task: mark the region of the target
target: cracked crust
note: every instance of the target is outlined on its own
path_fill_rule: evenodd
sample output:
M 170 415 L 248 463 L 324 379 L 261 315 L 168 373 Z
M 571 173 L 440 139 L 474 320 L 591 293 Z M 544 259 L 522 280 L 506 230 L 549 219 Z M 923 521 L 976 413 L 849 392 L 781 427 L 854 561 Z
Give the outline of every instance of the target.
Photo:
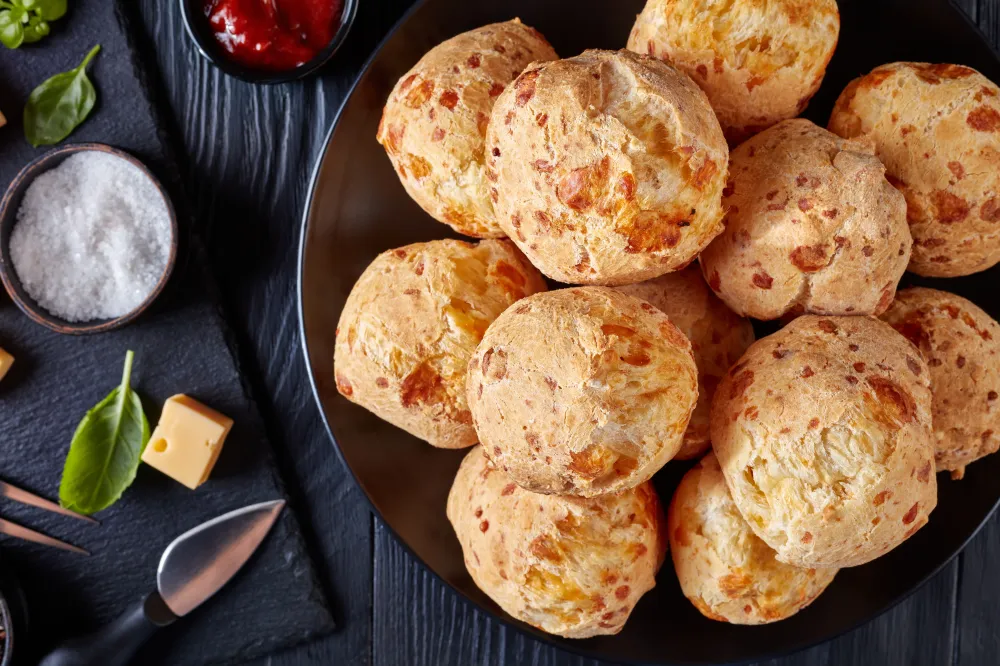
M 787 313 L 846 314 L 881 314 L 888 306 L 909 260 L 912 242 L 906 220 L 905 198 L 884 178 L 885 170 L 866 143 L 842 139 L 802 118 L 784 121 L 749 140 L 733 151 L 730 177 L 723 202 L 727 209 L 726 230 L 701 254 L 700 263 L 711 288 L 738 314 L 766 320 L 778 318 Z
M 929 370 L 916 348 L 889 326 L 873 317 L 800 316 L 782 330 L 755 343 L 719 385 L 712 408 L 712 442 L 735 503 L 755 533 L 777 552 L 778 561 L 805 567 L 843 567 L 863 564 L 889 551 L 922 527 L 937 502 Z
M 497 185 L 495 211 L 500 225 L 544 275 L 571 284 L 630 284 L 685 267 L 722 229 L 721 193 L 727 177 L 728 147 L 705 95 L 686 75 L 656 60 L 624 51 L 589 50 L 574 58 L 530 65 L 496 101 L 487 131 L 487 177 Z
M 646 301 L 665 313 L 673 324 L 690 340 L 698 372 L 699 397 L 697 405 L 685 432 L 683 444 L 674 459 L 685 460 L 700 457 L 711 445 L 709 430 L 709 411 L 716 387 L 728 370 L 742 355 L 754 340 L 753 328 L 748 320 L 737 315 L 711 292 L 696 266 L 633 285 L 618 287 L 619 291 Z
M 464 458 L 448 497 L 447 514 L 463 550 L 465 565 L 476 585 L 513 617 L 546 632 L 570 638 L 578 638 L 619 633 L 640 597 L 655 586 L 655 577 L 666 555 L 665 521 L 659 500 L 650 482 L 618 494 L 586 499 L 535 494 L 520 488 L 492 466 L 479 446 Z
M 605 287 L 579 287 L 538 294 L 507 310 L 490 326 L 469 363 L 468 398 L 477 432 L 489 456 L 515 483 L 535 492 L 589 497 L 631 488 L 647 480 L 678 452 L 698 395 L 697 372 L 689 341 L 662 313 L 650 304 Z
M 738 143 L 780 121 L 800 115 L 819 87 L 838 41 L 840 22 L 836 0 L 735 0 L 708 2 L 689 0 L 648 0 L 629 35 L 628 46 L 630 50 L 660 58 L 684 71 L 705 91 L 730 142 Z
M 455 240 L 440 240 L 406 246 L 382 253 L 366 269 L 355 284 L 342 311 L 336 334 L 334 369 L 337 388 L 342 395 L 415 436 L 441 448 L 463 448 L 478 442 L 465 396 L 466 365 L 486 329 L 502 311 L 523 297 L 547 289 L 542 277 L 509 241 L 486 240 L 476 244 Z
M 910 288 L 901 291 L 882 318 L 919 348 L 928 363 L 933 397 L 933 420 L 937 471 L 950 470 L 954 479 L 962 478 L 966 465 L 997 451 L 1000 446 L 1000 325 L 974 303 L 951 293 L 925 288 Z
M 766 624 L 790 617 L 811 603 L 834 579 L 838 569 L 821 569 L 801 568 L 777 561 L 773 550 L 755 535 L 734 504 L 715 454 L 710 452 L 683 477 L 671 501 L 668 517 L 669 548 L 683 593 L 703 615 L 714 620 L 746 625 Z
M 386 103 L 376 137 L 385 150 L 407 192 L 430 215 L 460 233 L 476 237 L 504 237 L 504 232 L 496 223 L 490 193 L 493 186 L 485 177 L 484 156 L 484 136 L 493 105 L 504 88 L 531 62 L 553 60 L 558 57 L 540 32 L 515 20 L 493 24 L 460 34 L 437 45 L 426 54 L 397 82 Z
M 844 137 L 863 137 L 873 142 L 879 159 L 885 164 L 890 179 L 906 196 L 908 221 L 915 242 L 909 270 L 920 275 L 938 277 L 961 276 L 983 271 L 1000 262 L 1000 88 L 975 70 L 961 65 L 898 62 L 877 67 L 869 74 L 851 82 L 840 95 L 829 121 L 830 130 Z

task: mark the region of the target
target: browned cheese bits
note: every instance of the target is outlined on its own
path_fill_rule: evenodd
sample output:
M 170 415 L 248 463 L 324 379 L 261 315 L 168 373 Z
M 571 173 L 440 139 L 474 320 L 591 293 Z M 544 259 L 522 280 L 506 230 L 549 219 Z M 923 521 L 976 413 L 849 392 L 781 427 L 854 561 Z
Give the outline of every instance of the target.
M 715 296 L 707 286 L 697 267 L 693 266 L 681 271 L 665 275 L 645 282 L 618 288 L 622 292 L 646 301 L 665 313 L 673 324 L 690 340 L 698 372 L 699 398 L 684 436 L 683 445 L 674 458 L 684 460 L 700 457 L 710 446 L 709 419 L 710 406 L 718 383 L 728 370 L 742 355 L 754 340 L 754 331 L 749 321 L 737 315 Z
M 495 221 L 491 197 L 494 185 L 486 179 L 484 156 L 484 138 L 489 117 L 494 103 L 506 86 L 531 62 L 557 59 L 557 55 L 541 34 L 516 19 L 482 27 L 456 36 L 434 47 L 397 82 L 387 101 L 376 138 L 383 145 L 407 192 L 427 213 L 461 233 L 477 237 L 501 237 L 505 234 Z
M 1000 325 L 974 303 L 951 293 L 925 288 L 910 288 L 901 291 L 892 305 L 882 318 L 919 348 L 928 363 L 933 397 L 933 418 L 937 471 L 949 470 L 956 479 L 962 478 L 966 465 L 986 455 L 996 452 L 1000 444 Z
M 574 58 L 530 65 L 496 101 L 487 132 L 487 176 L 496 188 L 495 210 L 499 224 L 539 270 L 553 279 L 576 284 L 629 284 L 685 267 L 721 230 L 722 210 L 720 198 L 726 179 L 728 147 L 705 95 L 686 75 L 658 61 L 631 53 L 590 50 Z
M 937 502 L 929 371 L 919 352 L 891 327 L 873 317 L 801 316 L 782 330 L 755 343 L 719 385 L 712 408 L 712 443 L 735 503 L 755 534 L 775 550 L 779 561 L 802 567 L 848 567 L 862 564 L 886 553 L 925 525 Z
M 988 269 L 1000 260 L 1000 88 L 977 71 L 960 65 L 901 62 L 879 66 L 869 74 L 851 82 L 839 97 L 830 119 L 829 128 L 843 137 L 863 137 L 872 141 L 892 183 L 906 196 L 908 219 L 915 244 L 909 270 L 920 275 L 942 277 L 964 276 Z
M 836 0 L 735 0 L 712 2 L 701 0 L 648 0 L 629 36 L 628 49 L 660 58 L 686 72 L 706 92 L 729 141 L 737 143 L 781 121 L 799 115 L 819 88 L 838 41 L 840 22 Z
M 606 287 L 585 287 L 559 290 L 529 297 L 503 313 L 488 329 L 469 364 L 468 399 L 479 438 L 491 459 L 516 483 L 535 492 L 587 496 L 622 491 L 646 481 L 678 452 L 698 396 L 697 371 L 689 342 L 664 314 L 649 304 Z
M 465 457 L 448 497 L 447 514 L 462 546 L 465 564 L 476 585 L 513 617 L 546 632 L 572 638 L 619 633 L 638 600 L 655 585 L 655 576 L 666 555 L 665 521 L 659 500 L 650 482 L 620 493 L 588 499 L 536 494 L 520 488 L 492 466 L 478 446 Z
M 668 519 L 669 548 L 683 593 L 706 617 L 719 621 L 749 625 L 769 623 L 788 618 L 811 603 L 833 580 L 838 569 L 802 568 L 780 562 L 771 548 L 755 535 L 734 504 L 715 455 L 710 452 L 683 477 L 671 501 Z
M 509 241 L 488 240 L 475 244 L 454 240 L 442 240 L 415 244 L 384 252 L 372 262 L 353 286 L 337 326 L 334 366 L 337 389 L 343 396 L 417 437 L 443 449 L 472 446 L 477 440 L 465 395 L 465 380 L 468 361 L 488 326 L 506 308 L 523 297 L 547 289 L 543 278 Z
M 906 205 L 902 196 L 885 180 L 885 169 L 867 144 L 843 139 L 803 119 L 785 120 L 740 145 L 733 153 L 724 201 L 727 211 L 726 231 L 701 254 L 701 265 L 711 288 L 737 313 L 760 319 L 776 319 L 787 313 L 848 314 L 879 314 L 889 306 L 909 259 L 912 242 L 906 220 Z

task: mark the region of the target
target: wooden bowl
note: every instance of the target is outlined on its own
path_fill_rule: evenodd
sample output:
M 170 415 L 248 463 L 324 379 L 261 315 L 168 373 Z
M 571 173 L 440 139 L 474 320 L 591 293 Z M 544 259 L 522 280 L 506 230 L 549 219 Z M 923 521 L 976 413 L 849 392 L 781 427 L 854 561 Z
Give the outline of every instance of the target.
M 176 260 L 178 241 L 177 217 L 169 196 L 159 181 L 142 162 L 125 152 L 105 144 L 93 143 L 81 143 L 63 146 L 47 152 L 26 165 L 11 182 L 0 202 L 0 277 L 7 292 L 19 309 L 35 322 L 59 333 L 74 335 L 84 335 L 104 332 L 122 327 L 132 322 L 148 308 L 163 290 L 172 272 Z M 153 183 L 164 199 L 170 220 L 171 235 L 169 256 L 164 270 L 152 292 L 137 308 L 120 317 L 86 322 L 71 322 L 54 315 L 43 308 L 29 296 L 23 287 L 11 260 L 9 242 L 24 193 L 37 176 L 56 167 L 71 155 L 87 151 L 96 151 L 110 154 L 125 160 L 136 167 Z

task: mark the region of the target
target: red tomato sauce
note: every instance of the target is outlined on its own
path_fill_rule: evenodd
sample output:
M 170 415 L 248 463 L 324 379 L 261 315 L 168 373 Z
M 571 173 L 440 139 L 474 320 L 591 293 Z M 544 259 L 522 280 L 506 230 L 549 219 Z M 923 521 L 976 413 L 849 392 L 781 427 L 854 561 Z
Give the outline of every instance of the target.
M 294 69 L 313 59 L 331 42 L 339 26 L 342 10 L 342 0 L 205 0 L 205 13 L 216 38 L 231 60 L 240 64 L 257 69 L 278 71 Z

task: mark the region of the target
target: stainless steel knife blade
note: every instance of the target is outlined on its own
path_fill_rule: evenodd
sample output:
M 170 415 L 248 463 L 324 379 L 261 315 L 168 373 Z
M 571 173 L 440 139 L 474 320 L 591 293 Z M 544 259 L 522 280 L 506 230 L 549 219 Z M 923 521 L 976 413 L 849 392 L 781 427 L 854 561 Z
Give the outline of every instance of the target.
M 162 554 L 157 573 L 158 592 L 172 612 L 178 616 L 185 616 L 213 595 L 229 581 L 253 554 L 269 532 L 286 503 L 282 499 L 248 506 L 218 517 L 194 528 L 174 540 Z

